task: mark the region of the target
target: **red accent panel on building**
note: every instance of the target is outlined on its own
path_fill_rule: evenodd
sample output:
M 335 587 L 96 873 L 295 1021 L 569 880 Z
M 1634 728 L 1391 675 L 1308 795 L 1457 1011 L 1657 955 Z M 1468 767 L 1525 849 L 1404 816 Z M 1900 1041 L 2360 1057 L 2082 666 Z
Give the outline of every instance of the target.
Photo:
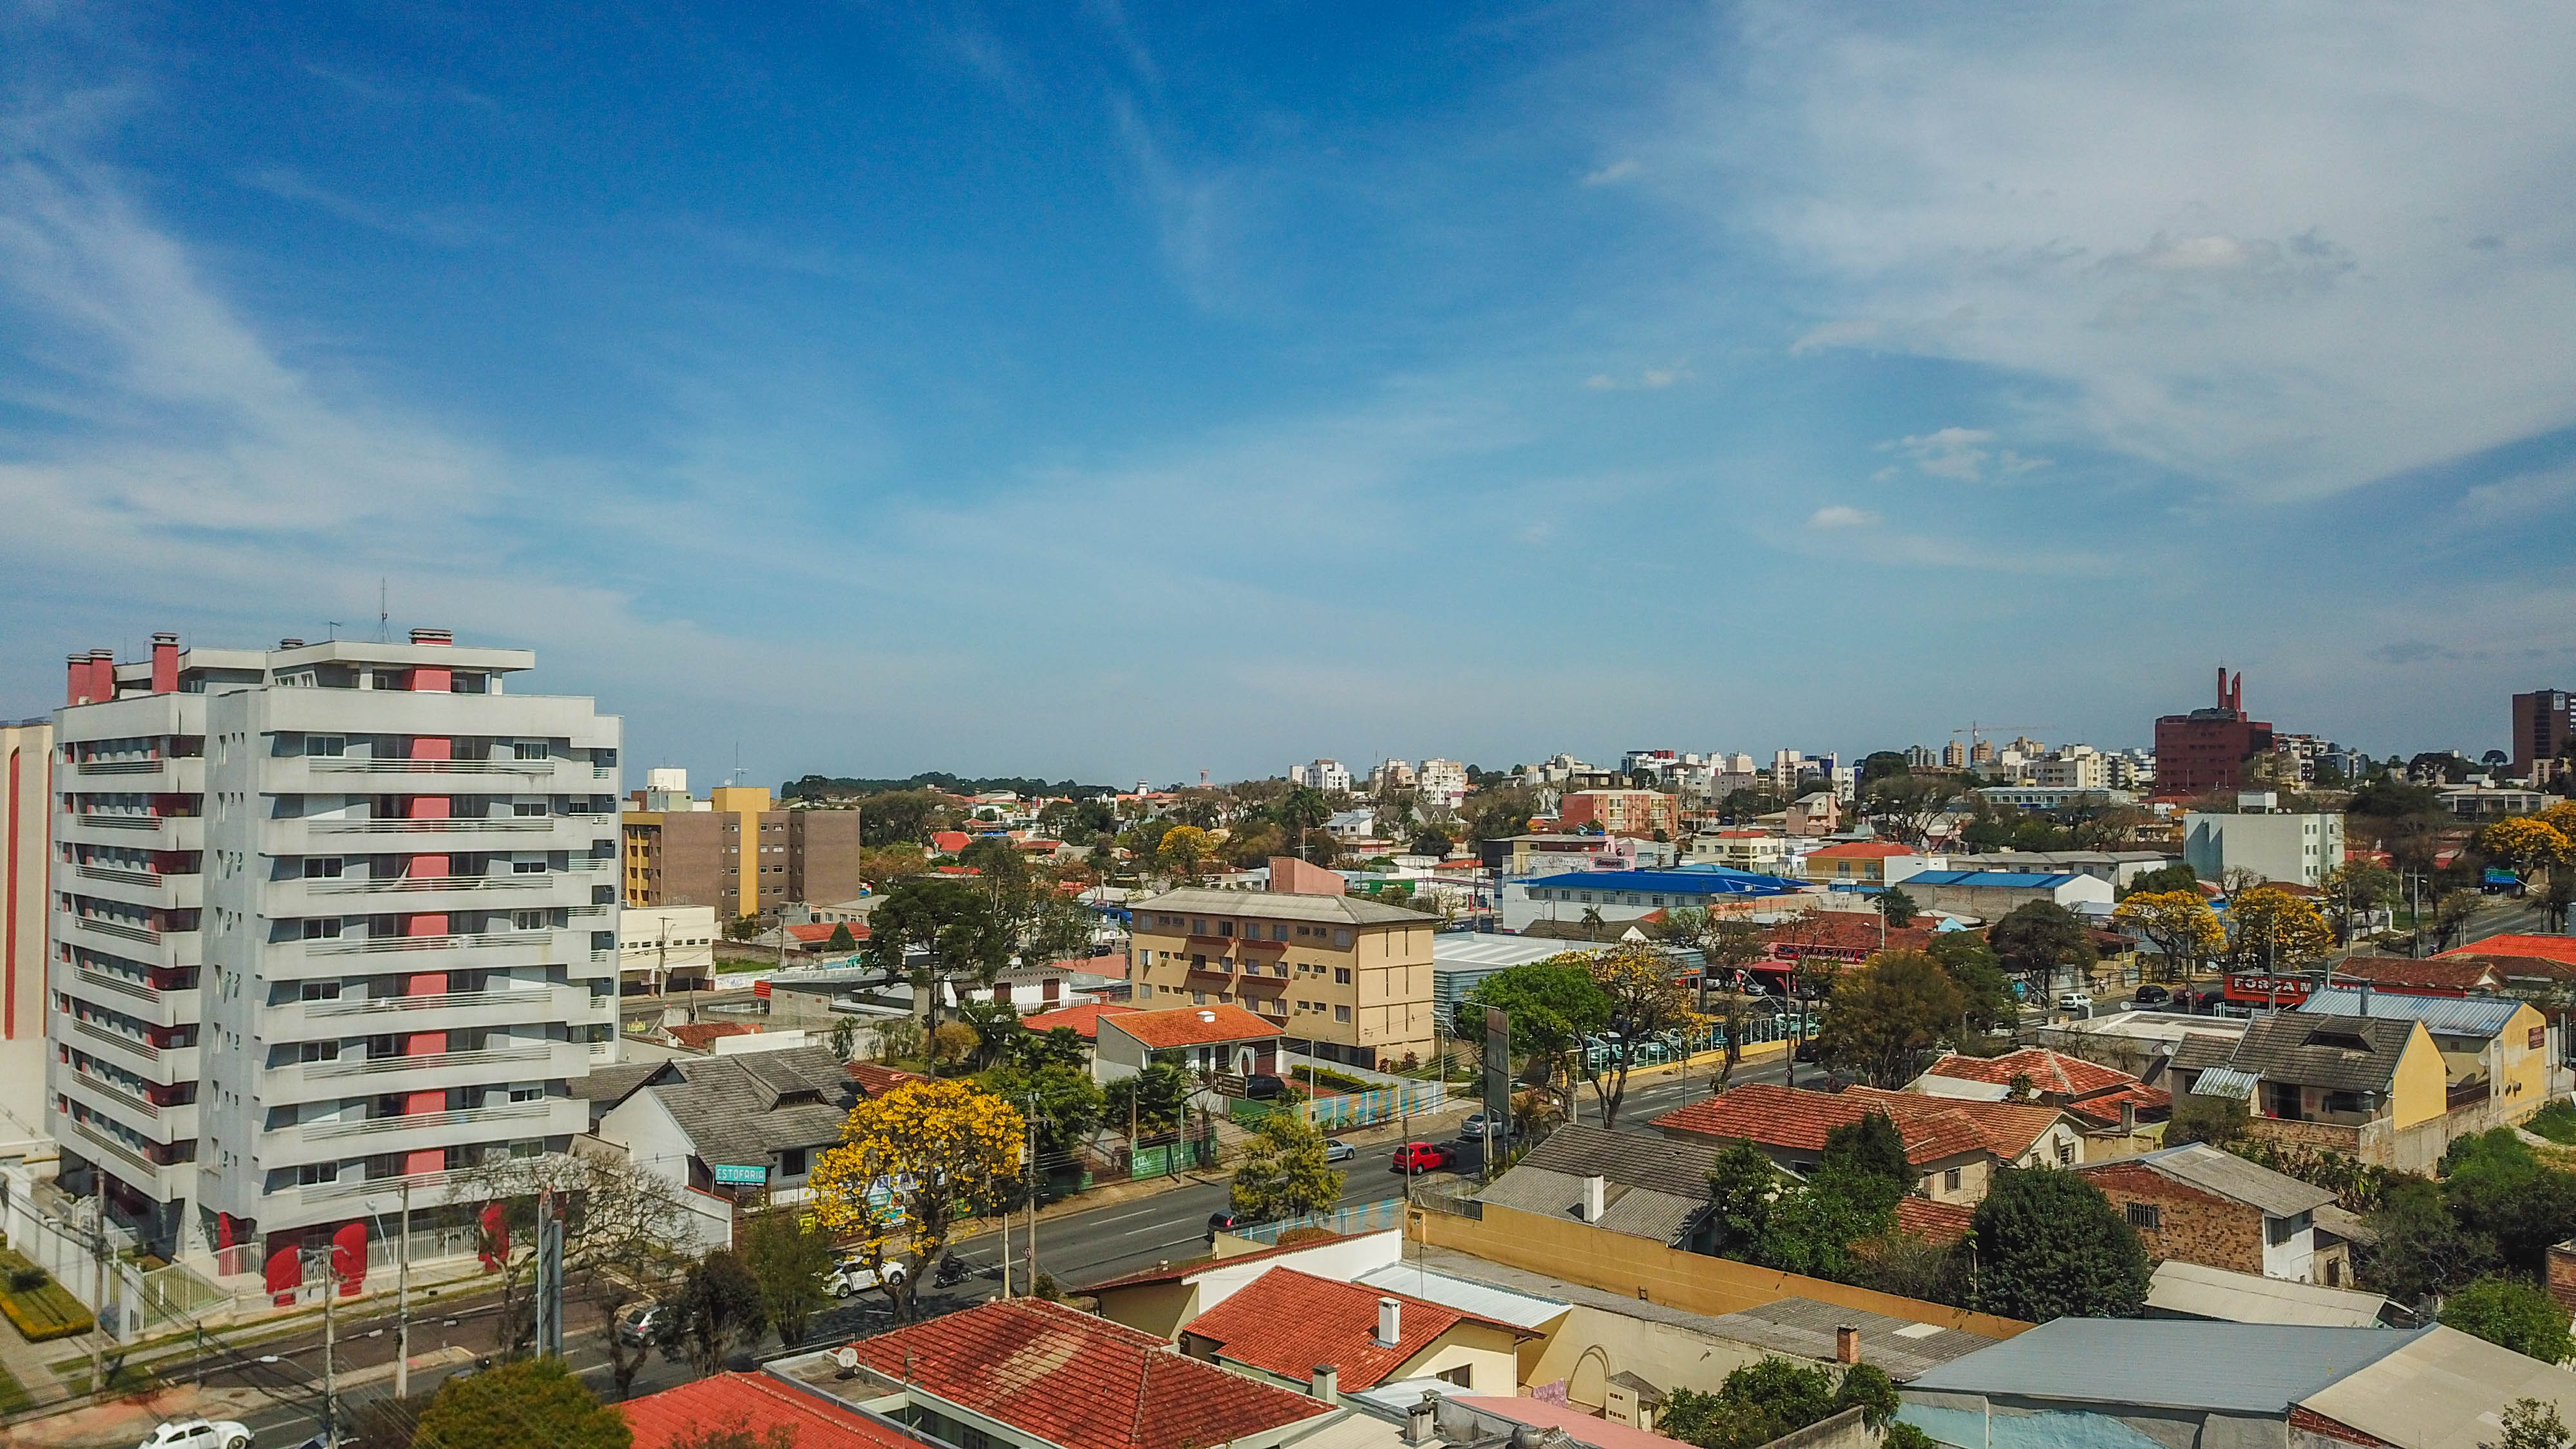
M 361 1292 L 367 1268 L 368 1229 L 364 1221 L 353 1221 L 344 1225 L 333 1234 L 331 1253 L 332 1269 L 341 1297 L 355 1297 Z
M 153 637 L 151 656 L 151 692 L 158 694 L 176 692 L 178 685 L 178 636 L 174 633 L 156 633 Z
M 278 1307 L 291 1304 L 302 1281 L 302 1262 L 299 1249 L 290 1244 L 275 1249 L 268 1255 L 264 1270 L 264 1285 Z

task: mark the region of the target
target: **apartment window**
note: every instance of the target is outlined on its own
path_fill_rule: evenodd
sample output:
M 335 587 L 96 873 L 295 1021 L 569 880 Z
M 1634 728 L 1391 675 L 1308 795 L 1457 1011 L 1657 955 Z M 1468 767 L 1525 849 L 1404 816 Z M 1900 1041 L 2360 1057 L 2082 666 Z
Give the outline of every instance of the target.
M 451 675 L 451 693 L 468 694 L 480 694 L 488 692 L 487 677 L 481 674 L 457 673 Z
M 2056 1145 L 2055 1154 L 2058 1165 L 2062 1167 L 2074 1165 L 2076 1150 L 2073 1143 L 2061 1141 Z
M 1193 919 L 1192 933 L 1203 936 L 1208 934 L 1207 922 L 1203 919 Z
M 1344 1005 L 1337 1005 L 1334 1009 L 1335 1020 L 1339 1023 L 1349 1023 L 1352 1019 L 1351 1007 Z
M 306 857 L 302 863 L 302 876 L 307 879 L 340 879 L 344 872 L 344 861 L 339 858 Z
M 1218 935 L 1229 938 L 1234 935 L 1234 925 L 1233 921 L 1219 920 L 1218 925 Z
M 1206 1005 L 1206 995 L 1204 991 L 1194 990 L 1190 993 L 1193 1005 Z
M 2266 1216 L 2264 1223 L 2266 1242 L 2272 1246 L 2281 1246 L 2290 1242 L 2293 1236 L 2293 1221 L 2287 1218 Z
M 1285 924 L 1272 926 L 1272 940 L 1283 942 L 1289 940 L 1289 929 Z
M 547 912 L 540 910 L 521 910 L 512 912 L 512 921 L 515 929 L 524 931 L 545 929 L 548 925 Z
M 339 1054 L 339 1042 L 335 1041 L 310 1041 L 296 1044 L 294 1050 L 294 1060 L 300 1063 L 309 1063 L 337 1061 Z
M 345 753 L 345 738 L 340 736 L 309 735 L 304 736 L 304 754 L 308 757 L 342 757 Z
M 546 1092 L 542 1083 L 516 1083 L 509 1088 L 508 1100 L 515 1103 L 538 1101 L 543 1099 Z
M 1944 1171 L 1943 1176 L 1943 1190 L 1949 1192 L 1956 1192 L 1960 1190 L 1962 1183 L 1962 1170 L 1958 1168 L 1952 1168 Z
M 1435 1375 L 1438 1380 L 1464 1388 L 1472 1388 L 1472 1366 L 1462 1365 Z
M 1337 949 L 1348 949 L 1352 944 L 1352 932 L 1347 929 L 1336 929 L 1333 936 L 1334 944 Z
M 337 939 L 341 934 L 342 921 L 338 918 L 309 918 L 302 921 L 302 937 L 307 940 L 326 939 Z
M 512 812 L 514 817 L 543 817 L 549 813 L 548 806 L 545 802 L 531 802 L 522 801 L 513 803 Z
M 1335 985 L 1351 985 L 1353 980 L 1353 972 L 1351 968 L 1334 968 L 1334 975 Z
M 339 1164 L 335 1162 L 300 1165 L 295 1169 L 297 1185 L 304 1186 L 335 1183 L 339 1173 Z
M 338 982 L 307 981 L 299 986 L 299 999 L 307 1002 L 339 1000 L 343 986 Z
M 522 875 L 543 874 L 547 868 L 547 863 L 543 861 L 523 861 L 513 861 L 513 873 Z
M 518 760 L 527 761 L 542 761 L 550 758 L 550 748 L 546 741 L 515 741 L 513 745 L 513 757 Z

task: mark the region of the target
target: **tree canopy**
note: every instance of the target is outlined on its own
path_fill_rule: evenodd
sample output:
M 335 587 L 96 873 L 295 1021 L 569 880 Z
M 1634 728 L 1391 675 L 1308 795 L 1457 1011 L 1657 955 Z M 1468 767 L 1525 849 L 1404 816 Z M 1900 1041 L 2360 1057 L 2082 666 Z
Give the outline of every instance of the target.
M 2576 1337 L 2571 1337 L 2569 1313 L 2546 1292 L 2533 1284 L 2500 1277 L 2484 1277 L 2461 1288 L 2445 1299 L 2440 1316 L 2442 1324 L 2546 1363 L 2557 1364 L 2576 1354 Z
M 1004 1202 L 1019 1182 L 1025 1120 L 1014 1106 L 963 1081 L 908 1081 L 856 1106 L 842 1125 L 843 1143 L 820 1154 L 811 1173 L 812 1213 L 824 1227 L 855 1243 L 856 1257 L 879 1274 L 894 1257 L 898 1236 L 907 1239 L 908 1273 L 886 1286 L 899 1311 L 906 1311 L 924 1268 L 944 1252 L 956 1221 Z
M 575 1377 L 562 1358 L 533 1357 L 499 1364 L 484 1373 L 446 1379 L 420 1417 L 414 1443 L 439 1449 L 523 1449 L 529 1445 L 544 1445 L 551 1449 L 630 1449 L 633 1440 L 622 1415 L 602 1402 Z
M 1707 1449 L 1753 1449 L 1851 1408 L 1859 1408 L 1868 1427 L 1883 1430 L 1899 1406 L 1898 1394 L 1885 1372 L 1868 1363 L 1851 1366 L 1838 1379 L 1831 1369 L 1768 1356 L 1733 1370 L 1714 1393 L 1686 1388 L 1674 1389 L 1656 1416 L 1656 1433 Z
M 2295 968 L 2323 959 L 2334 944 L 2334 933 L 2314 903 L 2270 886 L 2257 886 L 2236 892 L 2229 900 L 2226 955 L 2231 966 L 2241 969 Z
M 2186 890 L 2132 892 L 2115 906 L 2112 917 L 2114 927 L 2140 937 L 2164 958 L 2169 968 L 2186 976 L 2223 950 L 2227 941 L 2222 923 L 2195 886 Z
M 1972 1307 L 2036 1323 L 2060 1317 L 2136 1317 L 2143 1311 L 2150 1269 L 2144 1246 L 2121 1212 L 2092 1184 L 2076 1174 L 2045 1167 L 2001 1169 L 1972 1217 L 1973 1261 Z
M 1339 1202 L 1346 1174 L 1327 1165 L 1325 1135 L 1298 1110 L 1274 1111 L 1259 1123 L 1242 1150 L 1231 1188 L 1232 1209 L 1258 1222 L 1284 1219 L 1326 1209 Z
M 1873 957 L 1861 967 L 1841 974 L 1834 983 L 1815 1051 L 1822 1062 L 1854 1071 L 1872 1085 L 1895 1090 L 1915 1075 L 1924 1053 L 1959 1030 L 1967 1003 L 1941 964 L 1923 952 L 1889 951 Z
M 2014 909 L 1988 931 L 1988 941 L 2004 970 L 2012 974 L 2046 977 L 2061 967 L 2090 965 L 2095 955 L 2082 922 L 2069 910 L 2050 901 L 2032 900 Z

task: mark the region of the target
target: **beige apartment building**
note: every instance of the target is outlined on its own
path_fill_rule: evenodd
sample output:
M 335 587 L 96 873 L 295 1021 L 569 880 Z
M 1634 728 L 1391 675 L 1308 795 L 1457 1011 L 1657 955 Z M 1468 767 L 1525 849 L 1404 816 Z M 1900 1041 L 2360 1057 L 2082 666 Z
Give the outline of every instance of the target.
M 714 908 L 723 922 L 744 915 L 769 915 L 790 902 L 836 903 L 858 896 L 866 886 L 860 872 L 860 816 L 856 810 L 793 810 L 776 808 L 767 787 L 715 787 L 706 802 L 687 802 L 684 783 L 678 801 L 695 808 L 627 810 L 622 817 L 624 902 L 631 907 L 702 906 Z M 659 803 L 648 790 L 638 804 Z
M 1343 894 L 1341 876 L 1296 861 L 1273 862 L 1272 890 L 1261 892 L 1185 887 L 1134 903 L 1130 961 L 1134 1005 L 1146 1009 L 1216 1004 L 1240 1005 L 1285 1031 L 1287 1049 L 1364 1067 L 1396 1067 L 1434 1051 L 1433 938 L 1438 917 Z

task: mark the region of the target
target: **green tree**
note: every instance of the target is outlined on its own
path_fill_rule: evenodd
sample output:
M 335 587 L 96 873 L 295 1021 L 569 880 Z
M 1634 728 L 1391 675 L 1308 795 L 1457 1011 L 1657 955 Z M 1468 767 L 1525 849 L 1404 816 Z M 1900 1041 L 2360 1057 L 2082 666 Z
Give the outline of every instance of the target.
M 2392 1185 L 2364 1218 L 2376 1239 L 2357 1265 L 2357 1275 L 2365 1285 L 2404 1305 L 2457 1289 L 2494 1270 L 2499 1260 L 2492 1237 L 2463 1228 L 2433 1182 L 2410 1178 Z
M 1919 908 L 1913 897 L 1898 887 L 1890 886 L 1883 891 L 1877 900 L 1877 908 L 1889 928 L 1902 928 L 1910 926 Z
M 846 921 L 836 923 L 827 943 L 827 949 L 834 952 L 853 952 L 856 948 L 856 940 Z
M 2463 1229 L 2491 1239 L 2505 1268 L 2537 1280 L 2545 1274 L 2549 1246 L 2576 1235 L 2576 1175 L 2543 1165 L 2512 1128 L 2500 1128 L 2454 1140 L 2442 1161 L 2444 1199 Z
M 976 1043 L 969 1062 L 978 1071 L 1010 1059 L 1015 1053 L 1017 1040 L 1026 1034 L 1015 1007 L 1009 1002 L 980 997 L 962 1002 L 958 1010 L 959 1021 L 975 1033 Z
M 951 811 L 939 794 L 925 790 L 896 790 L 867 796 L 860 808 L 860 833 L 862 846 L 881 848 L 900 844 L 925 845 L 935 829 L 944 823 Z
M 2033 900 L 2013 910 L 1991 928 L 1987 938 L 2005 972 L 2045 980 L 2062 967 L 2089 966 L 2095 955 L 2083 923 L 2070 911 L 2051 902 Z
M 2198 875 L 2188 864 L 2177 863 L 2136 875 L 2118 893 L 2123 899 L 2134 893 L 2164 893 L 2176 891 L 2198 892 Z
M 1869 1364 L 1847 1368 L 1838 1380 L 1832 1370 L 1768 1356 L 1733 1370 L 1714 1393 L 1685 1388 L 1674 1390 L 1656 1417 L 1656 1433 L 1707 1449 L 1753 1449 L 1848 1409 L 1859 1408 L 1871 1429 L 1885 1428 L 1898 1407 L 1898 1395 L 1884 1372 Z
M 2478 1449 L 2569 1449 L 2571 1434 L 2553 1403 L 2526 1396 L 2510 1403 L 2501 1417 L 2502 1434 L 2499 1440 L 2481 1442 Z
M 2439 1319 L 2444 1325 L 2549 1364 L 2556 1364 L 2576 1354 L 2576 1337 L 2571 1337 L 2568 1312 L 2543 1290 L 2528 1283 L 2500 1277 L 2484 1277 L 2466 1285 L 2445 1299 Z
M 1011 1103 L 1025 1114 L 1033 1112 L 1040 1162 L 1055 1165 L 1069 1160 L 1077 1147 L 1103 1123 L 1108 1097 L 1084 1068 L 1057 1060 L 1020 1060 L 986 1070 L 975 1079 L 984 1091 Z M 1032 1051 L 1022 1057 L 1035 1059 Z
M 1991 1032 L 2017 1025 L 2020 1005 L 1996 955 L 1979 934 L 1963 930 L 1934 933 L 1926 953 L 1939 962 L 1960 994 L 1966 1027 L 1978 1032 Z
M 738 1253 L 755 1286 L 760 1317 L 777 1332 L 782 1346 L 791 1346 L 803 1338 L 808 1321 L 829 1302 L 821 1278 L 833 1267 L 834 1255 L 829 1237 L 804 1225 L 793 1210 L 775 1208 L 750 1216 L 743 1223 L 738 1240 Z
M 1346 1174 L 1327 1166 L 1325 1135 L 1298 1111 L 1280 1109 L 1265 1116 L 1245 1144 L 1230 1188 L 1233 1210 L 1256 1221 L 1272 1221 L 1322 1211 L 1339 1202 Z
M 532 1444 L 552 1449 L 630 1449 L 632 1437 L 621 1414 L 601 1402 L 558 1357 L 536 1357 L 501 1364 L 484 1373 L 445 1381 L 422 1413 L 412 1442 L 416 1449 L 523 1449 Z
M 1861 968 L 1841 975 L 1833 988 L 1816 1049 L 1820 1061 L 1857 1072 L 1867 1083 L 1889 1089 L 1901 1088 L 1918 1070 L 1922 1054 L 1956 1030 L 1965 1012 L 1965 1001 L 1939 963 L 1922 952 L 1890 951 L 1874 957 Z
M 2400 881 L 2394 871 L 2366 860 L 2351 859 L 2329 872 L 2322 883 L 2327 912 L 2335 927 L 2337 944 L 2349 943 L 2355 923 L 2363 920 L 2373 911 L 2398 899 L 2401 893 Z
M 909 973 L 914 988 L 925 1000 L 924 1024 L 936 1032 L 940 991 L 947 983 L 970 977 L 988 986 L 1010 962 L 1010 936 L 985 893 L 962 881 L 946 878 L 919 878 L 898 883 L 870 916 L 871 936 L 862 953 L 870 964 L 892 977 Z M 925 953 L 918 966 L 908 963 L 908 952 L 917 948 Z
M 2162 1141 L 2165 1146 L 2182 1146 L 2196 1141 L 2225 1149 L 2244 1136 L 2249 1120 L 2247 1104 L 2238 1098 L 2192 1093 L 2175 1099 Z
M 1502 1008 L 1510 1022 L 1512 1051 L 1531 1060 L 1534 1078 L 1553 1089 L 1561 1063 L 1589 1035 L 1607 1026 L 1613 1008 L 1610 997 L 1595 980 L 1582 953 L 1567 953 L 1504 969 L 1478 982 L 1464 998 L 1474 1006 Z M 1564 1100 L 1570 1113 L 1573 1087 L 1569 1078 Z
M 1871 1109 L 1857 1121 L 1828 1129 L 1820 1157 L 1820 1171 L 1848 1173 L 1885 1179 L 1899 1196 L 1913 1189 L 1917 1175 L 1908 1160 L 1903 1137 L 1893 1120 L 1884 1112 Z
M 1749 1141 L 1738 1140 L 1726 1147 L 1712 1164 L 1709 1186 L 1714 1253 L 1723 1256 L 1751 1262 L 1757 1254 L 1767 1224 L 1771 1201 L 1778 1191 L 1779 1175 L 1769 1156 Z
M 678 1301 L 679 1334 L 687 1359 L 702 1377 L 721 1371 L 731 1352 L 756 1342 L 765 1326 L 760 1283 L 738 1254 L 730 1250 L 718 1250 L 690 1268 Z
M 1105 1122 L 1122 1132 L 1132 1125 L 1141 1133 L 1177 1129 L 1194 1085 L 1187 1071 L 1175 1062 L 1152 1061 L 1139 1073 L 1114 1080 L 1106 1085 Z
M 2001 1169 L 1972 1217 L 1974 1277 L 1969 1289 L 1974 1308 L 2036 1323 L 2060 1317 L 2137 1317 L 2143 1310 L 2150 1268 L 2143 1244 L 2120 1211 L 2091 1183 L 2072 1173 L 2043 1167 Z
M 1629 1075 L 1637 1057 L 1636 1042 L 1689 1026 L 1692 1020 L 1687 993 L 1673 980 L 1674 960 L 1655 947 L 1639 944 L 1623 944 L 1590 957 L 1584 965 L 1608 1005 L 1607 1024 L 1622 1035 L 1623 1042 L 1597 1066 L 1588 1052 L 1581 1058 L 1603 1114 L 1603 1126 L 1613 1128 L 1624 1099 Z

